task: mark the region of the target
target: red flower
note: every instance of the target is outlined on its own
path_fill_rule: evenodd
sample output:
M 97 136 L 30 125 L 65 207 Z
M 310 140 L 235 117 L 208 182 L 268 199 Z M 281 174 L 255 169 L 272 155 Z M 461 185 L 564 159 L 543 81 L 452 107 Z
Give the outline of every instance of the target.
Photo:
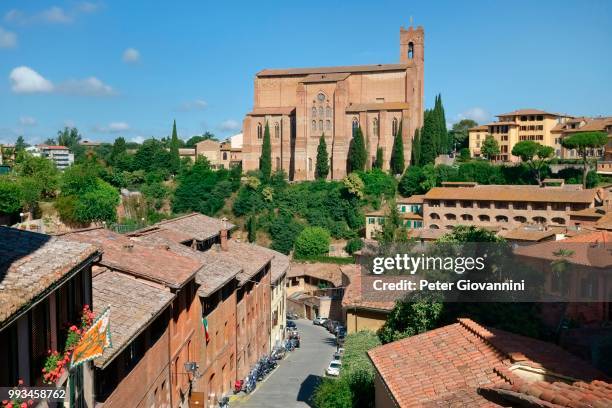
M 21 379 L 19 379 L 18 382 L 19 385 L 23 385 L 24 383 L 25 382 Z
M 29 401 L 28 399 L 28 405 L 33 406 L 34 405 L 34 401 L 30 399 Z
M 23 402 L 22 404 L 21 402 L 20 408 L 26 408 L 28 407 L 27 403 Z

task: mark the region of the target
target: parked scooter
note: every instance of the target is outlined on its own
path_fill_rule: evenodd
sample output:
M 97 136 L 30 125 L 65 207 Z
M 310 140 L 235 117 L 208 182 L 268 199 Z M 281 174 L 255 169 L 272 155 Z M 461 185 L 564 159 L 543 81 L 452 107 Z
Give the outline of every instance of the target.
M 229 398 L 225 396 L 221 398 L 220 398 L 218 402 L 219 406 L 219 408 L 229 408 Z
M 239 392 L 244 391 L 246 386 L 245 381 L 246 380 L 236 380 L 234 384 L 234 394 L 238 394 Z

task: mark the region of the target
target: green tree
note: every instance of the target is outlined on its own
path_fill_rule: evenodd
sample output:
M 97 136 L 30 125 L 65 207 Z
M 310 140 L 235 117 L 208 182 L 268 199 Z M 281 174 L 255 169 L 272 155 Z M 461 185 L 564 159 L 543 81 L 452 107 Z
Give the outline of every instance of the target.
M 345 380 L 335 379 L 323 378 L 316 387 L 314 391 L 312 400 L 315 408 L 353 408 L 352 397 L 349 383 Z
M 14 169 L 16 174 L 20 177 L 28 177 L 36 180 L 40 185 L 42 196 L 48 198 L 54 197 L 59 186 L 60 174 L 53 161 L 47 159 L 42 157 L 36 157 L 24 151 L 22 151 L 17 157 Z
M 469 148 L 465 147 L 461 148 L 459 153 L 459 157 L 458 159 L 463 162 L 469 161 L 471 157 L 470 156 L 470 152 Z
M 446 122 L 444 108 L 442 102 L 441 94 L 437 94 L 435 101 L 435 104 L 433 112 L 434 114 L 435 129 L 436 137 L 435 136 L 437 151 L 436 149 L 437 154 L 447 154 L 450 150 L 450 146 L 448 134 L 446 126 Z
M 325 229 L 321 227 L 306 227 L 299 234 L 295 242 L 295 256 L 298 258 L 305 258 L 313 256 L 320 256 L 325 255 L 329 252 L 330 236 L 329 232 Z
M 116 208 L 120 202 L 120 198 L 116 189 L 106 182 L 98 178 L 96 188 L 79 196 L 76 202 L 74 210 L 75 220 L 80 223 L 103 222 L 112 222 L 116 221 Z
M 248 237 L 248 241 L 252 243 L 256 241 L 257 230 L 256 225 L 256 220 L 254 216 L 250 216 L 247 220 L 246 227 L 247 227 Z
M 583 161 L 583 180 L 582 184 L 586 189 L 587 183 L 587 176 L 589 168 L 588 157 L 588 153 L 593 149 L 600 148 L 606 144 L 608 140 L 608 135 L 603 132 L 579 132 L 561 139 L 561 143 L 564 148 L 572 150 L 575 149 Z
M 15 143 L 15 154 L 16 154 L 24 150 L 28 145 L 26 144 L 24 139 L 23 136 L 18 136 Z
M 412 142 L 411 155 L 411 165 L 415 166 L 419 166 L 420 164 L 421 152 L 421 129 L 417 129 L 416 128 L 414 137 Z
M 199 135 L 193 136 L 186 141 L 185 143 L 185 147 L 188 148 L 194 148 L 196 144 L 202 141 L 209 140 L 218 141 L 218 139 L 215 135 L 210 132 L 206 131 L 203 135 Z
M 64 146 L 68 147 L 70 151 L 74 154 L 75 161 L 81 161 L 84 157 L 85 151 L 84 147 L 79 144 L 82 138 L 77 128 L 75 127 L 70 128 L 65 126 L 64 129 L 57 131 L 57 141 L 58 145 Z
M 349 148 L 348 157 L 348 162 L 349 172 L 362 171 L 365 169 L 367 159 L 367 155 L 365 147 L 365 143 L 361 127 L 357 127 L 354 131 L 353 137 L 350 144 Z
M 425 178 L 423 173 L 423 169 L 418 166 L 409 166 L 406 171 L 400 180 L 398 187 L 398 192 L 404 197 L 408 197 L 417 194 L 423 193 L 422 189 L 421 184 Z
M 20 195 L 19 195 L 22 208 L 28 212 L 33 212 L 37 206 L 38 202 L 41 198 L 43 188 L 42 184 L 39 180 L 32 177 L 19 177 L 18 182 L 20 191 Z
M 552 157 L 554 153 L 554 149 L 549 146 L 545 146 L 533 141 L 520 141 L 513 146 L 511 153 L 515 156 L 519 157 L 533 172 L 539 185 L 542 181 L 541 176 L 542 170 L 545 165 L 547 160 Z
M 375 161 L 373 165 L 373 168 L 378 169 L 382 169 L 383 165 L 383 151 L 382 147 L 378 147 L 376 153 L 376 157 Z
M 293 247 L 298 236 L 303 229 L 303 225 L 295 221 L 294 219 L 287 215 L 282 215 L 274 219 L 270 225 L 269 229 L 272 240 L 271 248 L 284 254 L 289 254 Z
M 123 137 L 119 137 L 115 139 L 115 140 L 112 147 L 110 157 L 112 163 L 116 163 L 115 162 L 120 155 L 125 153 L 127 149 L 125 140 Z
M 0 214 L 14 214 L 18 212 L 21 208 L 21 203 L 20 198 L 21 192 L 18 184 L 12 179 L 7 176 L 0 176 Z
M 390 167 L 392 174 L 399 175 L 403 174 L 405 169 L 404 152 L 402 133 L 402 122 L 401 120 L 397 132 L 394 136 L 394 142 L 390 162 Z
M 449 132 L 451 137 L 450 139 L 456 147 L 458 149 L 467 148 L 469 144 L 469 129 L 479 126 L 477 122 L 471 119 L 463 119 L 458 122 L 454 123 L 450 132 Z
M 320 138 L 319 143 L 317 150 L 316 164 L 315 171 L 315 179 L 326 179 L 329 172 L 329 160 L 325 138 L 323 133 Z
M 271 145 L 269 125 L 267 121 L 266 121 L 263 140 L 261 155 L 260 159 L 259 168 L 261 172 L 263 181 L 267 182 L 270 178 L 271 174 L 272 163 L 271 152 Z
M 436 137 L 436 121 L 434 113 L 430 110 L 426 110 L 424 118 L 424 125 L 420 135 L 420 152 L 419 165 L 423 165 L 431 163 L 434 163 L 437 156 L 437 148 L 435 139 Z
M 355 253 L 357 251 L 363 248 L 364 244 L 362 239 L 360 238 L 353 238 L 346 243 L 345 250 L 346 252 L 351 255 Z
M 378 336 L 383 344 L 389 343 L 403 338 L 412 336 L 423 333 L 436 327 L 443 311 L 444 306 L 442 302 L 434 296 L 428 293 L 420 293 L 416 295 L 397 301 L 394 308 L 389 315 L 383 326 L 378 330 Z
M 170 170 L 173 174 L 177 174 L 179 170 L 180 166 L 179 143 L 176 127 L 176 120 L 174 120 L 173 125 L 172 134 L 170 144 Z
M 489 160 L 500 153 L 500 149 L 499 144 L 495 138 L 491 135 L 487 135 L 485 139 L 482 144 L 481 153 Z
M 342 181 L 343 185 L 345 186 L 348 192 L 359 198 L 363 197 L 365 185 L 363 181 L 357 173 L 349 173 Z

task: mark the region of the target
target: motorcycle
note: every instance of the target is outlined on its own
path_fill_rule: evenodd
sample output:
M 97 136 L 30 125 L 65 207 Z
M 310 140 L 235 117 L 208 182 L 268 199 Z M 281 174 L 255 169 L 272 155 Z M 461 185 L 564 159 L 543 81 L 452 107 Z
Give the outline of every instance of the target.
M 219 408 L 229 408 L 229 398 L 225 396 L 218 400 L 218 402 Z
M 245 385 L 245 381 L 243 380 L 236 380 L 234 384 L 234 394 L 238 394 L 239 392 L 244 391 Z

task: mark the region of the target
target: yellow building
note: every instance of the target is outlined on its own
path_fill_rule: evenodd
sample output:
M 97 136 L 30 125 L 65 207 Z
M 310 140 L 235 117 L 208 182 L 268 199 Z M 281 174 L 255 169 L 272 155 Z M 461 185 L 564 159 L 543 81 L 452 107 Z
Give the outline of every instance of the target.
M 406 198 L 401 197 L 396 200 L 396 206 L 400 217 L 403 221 L 404 225 L 407 229 L 419 229 L 423 227 L 422 214 L 423 195 L 413 195 L 413 196 Z M 374 239 L 376 234 L 381 231 L 385 219 L 389 212 L 387 209 L 379 209 L 381 210 L 372 211 L 365 214 L 366 221 L 365 234 L 365 238 L 369 240 Z
M 500 147 L 500 154 L 494 157 L 493 160 L 516 162 L 521 160 L 517 157 L 512 155 L 511 151 L 515 144 L 521 141 L 530 140 L 544 145 L 553 147 L 556 156 L 560 157 L 562 150 L 560 142 L 561 138 L 553 131 L 561 125 L 574 118 L 568 115 L 552 113 L 534 109 L 522 109 L 511 112 L 497 115 L 498 121 L 469 129 L 469 147 L 471 157 L 481 157 L 482 144 L 488 135 L 494 136 Z

